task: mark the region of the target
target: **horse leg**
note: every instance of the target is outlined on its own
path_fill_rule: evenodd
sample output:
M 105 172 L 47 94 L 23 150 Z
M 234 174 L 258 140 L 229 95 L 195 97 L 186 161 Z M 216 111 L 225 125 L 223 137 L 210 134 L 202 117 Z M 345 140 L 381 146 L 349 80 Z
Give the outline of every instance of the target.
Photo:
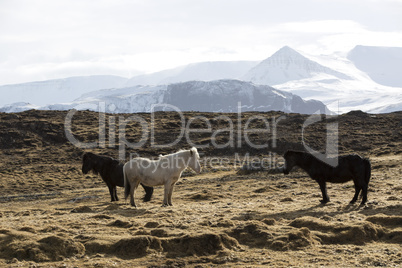
M 362 197 L 363 195 L 362 201 L 360 205 L 361 206 L 365 205 L 365 204 L 367 201 L 367 197 L 368 185 L 366 184 L 362 186 Z
M 169 198 L 167 197 L 169 197 L 170 189 L 172 188 L 170 183 L 165 183 L 164 190 L 164 196 L 163 205 L 162 205 L 163 207 L 168 206 L 169 206 L 169 201 L 168 203 Z
M 355 194 L 353 198 L 350 203 L 355 203 L 357 200 L 361 189 L 362 192 L 362 201 L 360 205 L 360 206 L 364 205 L 367 201 L 367 194 L 368 184 L 365 179 L 365 174 L 362 170 L 361 172 L 356 172 L 355 175 L 354 179 L 353 179 L 355 187 Z
M 327 194 L 326 181 L 322 180 L 318 182 L 321 190 L 323 199 L 319 201 L 323 204 L 324 204 L 330 201 L 330 200 Z
M 130 195 L 130 202 L 131 206 L 132 206 L 136 207 L 135 200 L 135 191 L 137 188 L 139 184 L 139 180 L 135 180 L 137 181 L 133 181 L 135 182 L 131 184 Z
M 112 185 L 108 183 L 107 185 L 108 187 L 111 198 L 111 202 L 117 201 L 115 199 L 113 187 Z
M 357 182 L 354 182 L 355 192 L 355 194 L 353 198 L 350 202 L 350 204 L 354 204 L 357 201 L 358 197 L 359 194 L 362 188 L 362 186 L 361 188 Z
M 113 192 L 115 200 L 115 201 L 119 201 L 117 194 L 116 184 L 115 186 L 114 184 L 113 188 Z
M 168 195 L 168 204 L 169 206 L 173 206 L 172 203 L 172 196 L 173 190 L 175 183 L 171 184 L 171 185 Z
M 360 205 L 361 206 L 365 205 L 365 204 L 367 201 L 367 197 L 368 185 L 370 177 L 370 171 L 364 170 L 366 169 L 362 169 L 357 178 L 358 178 L 358 182 L 362 191 L 362 201 Z M 368 175 L 367 173 L 368 172 Z
M 145 186 L 145 185 L 141 183 L 141 184 L 145 191 L 145 196 L 143 198 L 143 202 L 147 202 L 150 201 L 153 193 L 153 187 Z

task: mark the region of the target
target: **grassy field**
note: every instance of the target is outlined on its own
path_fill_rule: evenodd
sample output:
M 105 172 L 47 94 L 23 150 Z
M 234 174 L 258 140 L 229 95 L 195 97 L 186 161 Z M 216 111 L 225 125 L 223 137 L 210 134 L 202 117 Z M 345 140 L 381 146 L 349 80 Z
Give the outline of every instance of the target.
M 203 167 L 201 175 L 187 169 L 175 188 L 172 207 L 161 207 L 164 187 L 156 187 L 152 201 L 145 203 L 140 200 L 144 190 L 138 188 L 137 209 L 131 207 L 123 198 L 123 188 L 118 188 L 119 201 L 112 203 L 106 186 L 98 176 L 81 174 L 82 152 L 89 151 L 119 158 L 119 136 L 110 135 L 111 123 L 123 119 L 115 115 L 106 115 L 106 145 L 92 149 L 78 149 L 66 138 L 64 125 L 67 112 L 45 111 L 29 111 L 16 114 L 0 114 L 0 266 L 21 267 L 207 267 L 215 266 L 236 267 L 296 266 L 301 267 L 335 267 L 402 266 L 402 113 L 371 115 L 355 112 L 324 120 L 305 129 L 303 138 L 311 148 L 323 148 L 326 136 L 326 124 L 337 121 L 339 129 L 339 153 L 357 153 L 371 159 L 372 175 L 368 195 L 368 202 L 365 206 L 349 205 L 354 193 L 353 183 L 328 184 L 328 193 L 332 201 L 325 205 L 320 204 L 321 195 L 318 184 L 297 168 L 288 175 L 265 171 L 247 173 L 239 170 L 247 156 L 253 159 L 274 159 L 275 164 L 280 164 L 283 152 L 287 149 L 302 149 L 301 130 L 308 115 L 272 113 L 244 113 L 240 119 L 237 114 L 224 114 L 227 118 L 216 118 L 219 114 L 197 113 L 184 113 L 185 121 L 200 115 L 209 119 L 212 131 L 230 127 L 229 119 L 243 127 L 248 118 L 258 115 L 269 121 L 284 116 L 273 133 L 272 123 L 268 132 L 250 134 L 249 139 L 253 144 L 270 144 L 267 149 L 254 149 L 242 138 L 240 146 L 218 148 L 211 146 L 199 150 Z M 99 114 L 91 112 L 78 112 L 74 117 L 72 131 L 78 140 L 88 142 L 98 139 Z M 171 113 L 157 113 L 154 124 L 155 140 L 162 145 L 175 140 L 180 131 L 180 118 Z M 184 138 L 172 147 L 154 149 L 149 139 L 140 149 L 125 148 L 125 157 L 134 152 L 138 155 L 153 157 L 188 147 L 188 141 Z M 208 133 L 192 133 L 190 138 L 195 145 L 226 144 L 230 142 L 230 132 L 223 132 L 213 137 Z M 126 124 L 126 141 L 137 142 L 141 139 L 141 126 L 135 122 Z M 265 128 L 263 120 L 255 119 L 249 124 L 249 128 Z M 191 128 L 206 129 L 206 120 L 191 122 Z M 219 165 L 213 165 L 210 159 L 226 159 Z M 150 125 L 152 119 L 149 114 L 140 114 Z M 239 129 L 235 124 L 234 139 L 238 142 Z

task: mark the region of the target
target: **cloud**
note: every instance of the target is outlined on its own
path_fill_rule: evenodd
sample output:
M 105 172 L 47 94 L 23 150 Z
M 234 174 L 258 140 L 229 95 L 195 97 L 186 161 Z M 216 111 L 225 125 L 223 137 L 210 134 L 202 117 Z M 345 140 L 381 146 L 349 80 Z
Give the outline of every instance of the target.
M 0 17 L 0 84 L 15 83 L 74 75 L 113 74 L 127 77 L 139 70 L 150 72 L 194 62 L 217 60 L 261 60 L 269 56 L 282 46 L 288 45 L 296 49 L 307 49 L 311 52 L 326 52 L 348 49 L 358 44 L 368 45 L 401 46 L 402 21 L 401 17 L 402 9 L 401 1 L 393 0 L 380 1 L 376 0 L 337 1 L 321 0 L 298 1 L 294 0 L 272 1 L 249 0 L 195 1 L 178 0 L 166 1 L 157 0 L 143 1 L 135 0 L 91 1 L 87 0 L 75 1 L 56 1 L 46 0 L 34 1 L 17 0 L 0 2 Z
M 358 23 L 354 21 L 348 20 L 320 20 L 318 21 L 292 22 L 286 23 L 280 25 L 278 30 L 289 32 L 295 32 L 301 34 L 310 34 L 310 33 L 330 35 L 330 34 L 349 33 L 355 33 L 365 31 L 365 27 Z

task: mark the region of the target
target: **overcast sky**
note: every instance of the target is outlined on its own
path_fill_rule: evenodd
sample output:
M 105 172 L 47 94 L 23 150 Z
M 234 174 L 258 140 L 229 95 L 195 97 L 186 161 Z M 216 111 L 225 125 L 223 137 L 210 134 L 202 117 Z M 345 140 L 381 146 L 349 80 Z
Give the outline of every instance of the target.
M 328 54 L 352 49 L 355 45 L 392 46 L 402 47 L 402 0 L 283 0 L 279 1 L 247 0 L 108 0 L 0 0 L 0 85 L 43 80 L 73 76 L 106 74 L 131 77 L 140 72 L 152 72 L 194 62 L 230 60 L 263 60 L 285 45 L 309 54 Z

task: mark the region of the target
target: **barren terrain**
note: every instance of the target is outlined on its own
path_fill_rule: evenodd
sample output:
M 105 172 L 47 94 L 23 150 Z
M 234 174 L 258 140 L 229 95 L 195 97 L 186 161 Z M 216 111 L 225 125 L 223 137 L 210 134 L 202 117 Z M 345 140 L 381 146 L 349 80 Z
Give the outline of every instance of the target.
M 196 116 L 208 118 L 212 131 L 228 129 L 234 123 L 234 132 L 222 131 L 213 136 L 208 132 L 193 132 L 188 137 L 196 146 L 210 145 L 199 150 L 203 167 L 201 175 L 187 169 L 173 191 L 173 207 L 162 207 L 163 187 L 156 187 L 151 201 L 146 203 L 139 200 L 143 193 L 142 189 L 138 189 L 136 210 L 123 199 L 123 188 L 118 188 L 119 201 L 112 203 L 106 186 L 98 176 L 81 174 L 82 152 L 89 151 L 118 158 L 121 139 L 118 123 L 132 115 L 105 115 L 106 141 L 92 149 L 79 149 L 66 138 L 65 123 L 67 112 L 47 111 L 28 111 L 15 114 L 0 114 L 0 266 L 25 267 L 207 267 L 215 266 L 234 267 L 298 266 L 353 267 L 383 266 L 392 267 L 402 266 L 402 112 L 388 114 L 370 115 L 358 111 L 326 119 L 306 127 L 302 136 L 303 124 L 309 116 L 275 112 L 234 114 L 184 113 L 185 123 Z M 280 156 L 288 149 L 303 149 L 302 141 L 318 151 L 325 147 L 327 124 L 338 123 L 339 153 L 357 153 L 371 159 L 372 171 L 367 206 L 349 205 L 354 192 L 353 183 L 328 184 L 328 193 L 332 201 L 325 205 L 320 204 L 321 195 L 318 184 L 297 168 L 286 176 L 275 171 L 282 161 Z M 180 135 L 181 121 L 177 114 L 160 112 L 153 118 L 148 114 L 137 114 L 153 127 L 156 144 L 167 144 Z M 72 134 L 81 142 L 99 141 L 99 114 L 85 111 L 75 113 L 72 122 Z M 189 147 L 189 140 L 184 137 L 171 147 L 157 148 L 151 144 L 151 132 L 140 149 L 125 148 L 125 159 L 131 154 L 153 157 Z M 273 168 L 258 172 L 248 172 L 240 170 L 247 160 L 268 159 Z M 125 140 L 134 143 L 141 141 L 142 133 L 141 125 L 133 121 L 126 124 Z M 252 116 L 248 129 L 262 129 L 267 126 L 261 118 L 266 118 L 269 123 L 269 131 L 249 133 L 248 140 L 254 144 L 268 144 L 267 148 L 259 149 L 247 142 L 242 131 Z M 208 129 L 208 123 L 203 119 L 190 121 L 192 129 Z M 222 146 L 230 143 L 233 137 L 234 146 Z

